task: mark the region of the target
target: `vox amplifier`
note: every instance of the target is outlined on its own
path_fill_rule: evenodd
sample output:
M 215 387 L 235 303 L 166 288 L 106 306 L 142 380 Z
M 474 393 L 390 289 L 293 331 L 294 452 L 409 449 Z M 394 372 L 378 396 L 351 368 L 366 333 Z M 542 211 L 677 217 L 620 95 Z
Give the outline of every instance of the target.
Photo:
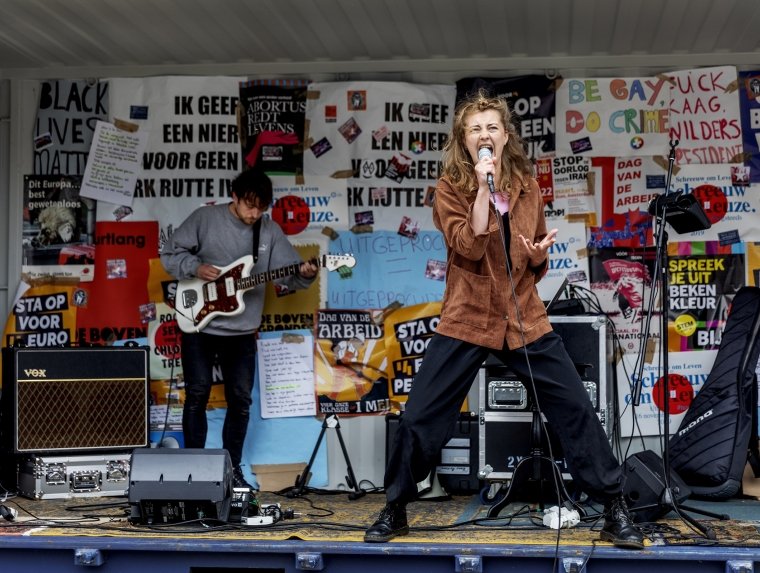
M 69 451 L 121 450 L 144 447 L 149 444 L 149 396 L 148 347 L 90 347 L 24 348 L 8 347 L 3 349 L 2 423 L 3 448 L 14 453 Z

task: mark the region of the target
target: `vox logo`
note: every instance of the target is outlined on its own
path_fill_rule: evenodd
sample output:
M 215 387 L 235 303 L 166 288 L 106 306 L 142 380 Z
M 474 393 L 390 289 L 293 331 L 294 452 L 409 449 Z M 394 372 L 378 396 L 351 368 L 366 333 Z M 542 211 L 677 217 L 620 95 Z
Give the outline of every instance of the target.
M 37 378 L 45 378 L 46 376 L 46 370 L 44 369 L 39 369 L 33 368 L 35 369 L 24 369 L 24 371 L 25 375 L 30 377 Z

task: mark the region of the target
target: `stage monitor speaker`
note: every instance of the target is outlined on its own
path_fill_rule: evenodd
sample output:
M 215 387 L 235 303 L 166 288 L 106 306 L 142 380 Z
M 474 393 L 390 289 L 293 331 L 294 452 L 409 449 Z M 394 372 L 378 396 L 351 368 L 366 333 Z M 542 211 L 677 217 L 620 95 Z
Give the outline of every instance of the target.
M 148 347 L 56 347 L 52 348 L 20 347 L 3 347 L 2 443 L 4 450 L 16 453 L 71 452 L 121 450 L 144 447 L 149 444 L 149 396 Z
M 625 476 L 624 495 L 635 522 L 648 522 L 657 520 L 667 514 L 671 508 L 669 504 L 663 502 L 663 495 L 665 488 L 663 461 L 661 457 L 651 450 L 647 450 L 637 453 L 627 458 L 623 466 Z M 690 489 L 675 472 L 671 470 L 670 489 L 678 505 L 691 495 Z
M 182 522 L 203 519 L 213 519 L 227 522 L 229 517 L 232 489 L 232 467 L 229 453 L 223 449 L 138 449 L 132 453 L 130 480 L 128 496 L 130 508 L 130 521 L 134 523 L 153 524 Z

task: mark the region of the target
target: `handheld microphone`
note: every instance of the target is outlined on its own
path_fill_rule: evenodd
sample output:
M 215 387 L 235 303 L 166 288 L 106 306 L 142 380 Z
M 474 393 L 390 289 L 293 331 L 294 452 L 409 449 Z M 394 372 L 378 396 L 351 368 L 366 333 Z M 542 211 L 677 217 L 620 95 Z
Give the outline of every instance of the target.
M 478 159 L 481 160 L 484 158 L 491 158 L 492 154 L 491 150 L 487 147 L 481 147 L 478 151 Z M 493 178 L 493 173 L 487 173 L 487 183 L 491 194 L 495 194 Z

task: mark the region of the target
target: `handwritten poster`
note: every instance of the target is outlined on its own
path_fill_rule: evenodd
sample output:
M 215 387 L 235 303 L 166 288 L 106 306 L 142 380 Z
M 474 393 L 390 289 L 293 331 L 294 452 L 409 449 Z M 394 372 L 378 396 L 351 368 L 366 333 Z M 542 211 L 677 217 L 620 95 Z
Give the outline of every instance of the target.
M 99 121 L 98 120 L 80 191 L 81 196 L 127 206 L 132 204 L 136 179 L 140 171 L 143 151 L 147 143 L 147 134 L 143 132 L 131 132 L 120 129 L 111 124 Z
M 669 118 L 670 138 L 680 142 L 676 152 L 676 164 L 700 163 L 711 164 L 736 162 L 741 160 L 743 149 L 741 118 L 739 110 L 739 96 L 737 92 L 737 71 L 733 65 L 680 71 L 669 74 L 671 83 Z
M 314 389 L 314 363 L 313 338 L 310 331 L 301 330 L 284 333 L 263 333 L 258 342 L 257 362 L 261 386 L 260 405 L 262 418 L 276 418 L 314 415 L 316 411 L 316 401 Z
M 667 152 L 668 134 L 668 114 L 669 84 L 665 77 L 645 77 L 641 78 L 573 78 L 564 80 L 557 91 L 556 107 L 557 121 L 556 145 L 557 155 L 620 156 L 644 156 L 659 155 Z

